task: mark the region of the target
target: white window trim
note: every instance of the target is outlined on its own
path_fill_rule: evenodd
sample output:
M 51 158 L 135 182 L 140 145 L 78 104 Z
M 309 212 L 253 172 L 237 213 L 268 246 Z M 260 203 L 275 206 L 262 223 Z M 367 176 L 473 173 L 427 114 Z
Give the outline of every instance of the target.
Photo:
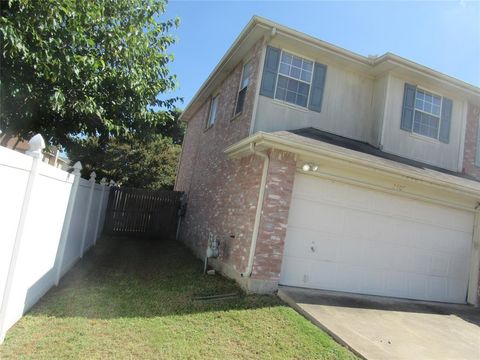
M 443 102 L 444 96 L 438 93 L 437 93 L 418 86 L 415 88 L 414 107 L 414 112 L 412 122 L 412 126 L 411 133 L 432 140 L 436 142 L 440 142 L 439 137 L 441 125 L 442 118 Z M 436 117 L 439 119 L 437 133 L 436 138 L 431 137 L 414 131 L 415 113 L 417 111 L 421 112 L 430 116 Z M 440 112 L 439 116 L 433 114 L 425 111 L 423 110 L 417 109 L 416 105 L 417 93 L 419 89 L 424 92 L 430 93 L 430 94 L 438 96 L 441 98 L 440 108 Z
M 315 62 L 314 60 L 295 53 L 291 52 L 287 50 L 281 49 L 280 57 L 277 70 L 277 73 L 275 86 L 274 99 L 280 102 L 299 107 L 304 109 L 308 109 L 308 105 L 310 101 L 311 90 L 313 78 L 315 67 Z M 307 102 L 306 106 L 303 106 L 280 99 L 276 98 L 277 93 L 279 76 L 283 76 L 291 79 L 297 81 L 302 82 L 308 85 L 309 87 L 307 98 Z M 311 73 L 310 82 L 306 82 L 306 81 L 289 76 L 290 75 L 281 74 L 279 70 L 281 62 L 282 54 L 287 53 L 303 59 L 312 62 L 312 69 Z

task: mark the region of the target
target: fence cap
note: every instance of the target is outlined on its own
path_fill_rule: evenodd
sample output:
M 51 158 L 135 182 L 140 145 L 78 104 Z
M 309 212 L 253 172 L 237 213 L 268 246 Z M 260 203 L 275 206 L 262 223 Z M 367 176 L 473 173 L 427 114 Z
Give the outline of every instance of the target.
M 92 181 L 95 181 L 96 177 L 96 174 L 93 170 L 90 175 L 90 179 L 88 180 Z
M 73 166 L 73 174 L 76 175 L 80 175 L 81 169 L 82 171 L 82 166 L 80 161 L 77 161 Z
M 29 144 L 29 149 L 26 153 L 31 156 L 38 157 L 41 155 L 43 149 L 46 147 L 45 142 L 43 138 L 40 134 L 36 134 L 30 139 Z
M 106 185 L 108 183 L 106 177 L 103 177 L 100 182 L 101 185 Z

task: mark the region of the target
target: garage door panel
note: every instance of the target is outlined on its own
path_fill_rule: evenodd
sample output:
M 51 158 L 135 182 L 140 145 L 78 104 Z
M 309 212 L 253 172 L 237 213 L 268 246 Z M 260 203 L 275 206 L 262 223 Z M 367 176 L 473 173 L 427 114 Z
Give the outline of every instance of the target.
M 427 298 L 440 298 L 447 299 L 449 298 L 448 291 L 448 282 L 446 277 L 439 277 L 433 276 L 435 277 L 429 277 L 427 287 L 428 294 Z
M 360 266 L 342 264 L 338 264 L 337 269 L 335 286 L 336 287 L 332 290 L 357 292 L 361 292 L 362 288 L 361 288 L 364 269 Z
M 289 216 L 289 224 L 294 227 L 316 230 L 320 230 L 326 232 L 335 232 L 339 227 L 343 229 L 344 213 L 344 209 L 340 207 L 337 207 L 300 198 L 296 198 L 292 203 L 293 213 L 291 219 Z M 301 210 L 296 212 L 295 209 Z
M 365 268 L 362 274 L 362 286 L 360 290 L 369 293 L 383 294 L 385 289 L 385 274 L 383 271 L 379 271 L 372 269 Z
M 304 260 L 294 257 L 284 256 L 282 262 L 282 269 L 291 269 L 295 267 L 296 271 L 282 271 L 282 281 L 287 284 L 296 284 L 296 286 L 305 286 L 305 275 L 316 272 L 316 269 L 311 266 L 311 260 Z
M 405 293 L 407 293 L 407 277 L 405 272 L 400 271 L 386 270 L 385 273 L 385 289 L 384 294 L 386 295 L 400 297 L 405 297 Z
M 465 277 L 468 276 L 469 268 L 469 263 L 465 261 L 465 257 L 464 257 L 460 255 L 456 254 L 451 256 L 450 257 L 448 267 L 448 277 L 453 279 L 457 279 L 457 280 Z
M 301 174 L 296 174 L 287 230 L 287 234 L 280 280 L 280 284 L 331 290 L 439 301 L 465 302 L 468 279 L 473 226 L 473 213 L 418 201 L 407 198 Z
M 430 264 L 428 272 L 429 275 L 434 276 L 447 277 L 448 275 L 449 266 L 451 257 L 448 253 L 434 252 L 430 259 Z
M 312 271 L 308 280 L 309 281 L 306 285 L 306 287 L 322 288 L 329 289 L 335 288 L 337 268 L 337 264 L 333 262 L 323 261 L 318 261 L 310 263 L 311 267 L 314 271 Z

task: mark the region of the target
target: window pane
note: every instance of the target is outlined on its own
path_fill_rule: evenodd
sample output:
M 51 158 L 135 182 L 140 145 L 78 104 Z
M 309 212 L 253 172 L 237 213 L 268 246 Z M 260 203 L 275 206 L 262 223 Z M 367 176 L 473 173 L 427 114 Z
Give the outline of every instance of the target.
M 423 110 L 423 103 L 420 99 L 416 99 L 415 103 L 415 107 L 419 109 Z
M 296 67 L 301 68 L 302 66 L 302 59 L 298 57 L 293 57 L 293 60 L 292 65 Z
M 307 84 L 299 82 L 298 92 L 300 95 L 307 96 L 308 94 L 309 86 Z
M 278 87 L 285 88 L 287 87 L 287 78 L 283 76 L 279 76 L 278 81 Z
M 236 115 L 242 112 L 245 100 L 247 90 L 247 86 L 240 91 L 238 95 L 237 104 L 235 112 L 235 116 Z
M 311 72 L 313 68 L 313 62 L 305 60 L 304 59 L 303 68 L 304 70 L 309 71 Z
M 282 63 L 281 62 L 279 72 L 286 75 L 289 75 L 290 70 L 290 66 L 288 64 Z
M 244 65 L 242 76 L 242 78 L 241 89 L 242 89 L 248 85 L 250 81 L 251 71 L 252 67 L 250 62 L 248 62 L 248 63 Z
M 291 76 L 297 79 L 300 79 L 300 75 L 301 71 L 300 68 L 294 67 L 292 67 L 290 72 L 290 76 Z
M 436 117 L 440 116 L 441 101 L 442 101 L 440 96 L 434 95 L 425 91 L 417 89 L 415 103 L 415 108 L 435 116 Z
M 286 93 L 286 89 L 284 88 L 277 87 L 276 96 L 276 98 L 281 100 L 285 100 Z
M 215 123 L 217 110 L 218 104 L 218 100 L 219 96 L 217 96 L 213 98 L 211 102 L 209 118 L 208 122 L 208 126 L 212 125 Z
M 279 73 L 287 76 L 291 78 L 297 79 L 310 84 L 312 75 L 313 66 L 313 62 L 303 59 L 300 57 L 284 52 L 282 52 L 280 64 L 279 69 Z
M 282 57 L 281 61 L 286 63 L 291 65 L 292 61 L 293 56 L 287 53 L 283 52 L 282 53 Z
M 287 89 L 291 91 L 296 92 L 298 91 L 298 81 L 296 81 L 292 79 L 288 79 L 288 84 Z
M 427 102 L 424 105 L 424 111 L 431 113 L 432 111 L 432 104 Z
M 275 98 L 289 102 L 298 105 L 305 107 L 307 106 L 308 96 L 310 86 L 304 82 L 298 81 L 294 79 L 279 75 L 277 85 L 276 93 Z
M 302 69 L 301 76 L 301 80 L 308 82 L 310 82 L 311 78 L 311 72 L 303 70 Z
M 307 103 L 307 97 L 302 95 L 297 95 L 297 100 L 296 104 L 302 106 L 306 107 Z
M 415 111 L 413 130 L 416 133 L 436 139 L 438 135 L 439 118 L 419 111 Z
M 286 99 L 285 99 L 287 102 L 296 103 L 296 93 L 291 91 L 287 91 L 286 95 Z

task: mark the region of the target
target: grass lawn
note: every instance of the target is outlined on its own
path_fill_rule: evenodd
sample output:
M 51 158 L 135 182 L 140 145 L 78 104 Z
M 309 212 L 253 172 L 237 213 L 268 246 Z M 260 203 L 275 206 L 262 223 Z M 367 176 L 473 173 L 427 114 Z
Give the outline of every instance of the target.
M 4 344 L 0 346 L 0 359 L 73 359 L 254 359 L 353 359 L 355 356 L 274 296 L 249 296 L 242 294 L 235 283 L 220 276 L 204 276 L 202 272 L 203 264 L 179 243 L 171 242 L 162 244 L 140 240 L 118 239 L 102 239 L 62 281 L 59 287 L 52 290 L 8 332 Z M 197 297 L 238 292 L 238 297 L 219 300 L 198 300 Z

